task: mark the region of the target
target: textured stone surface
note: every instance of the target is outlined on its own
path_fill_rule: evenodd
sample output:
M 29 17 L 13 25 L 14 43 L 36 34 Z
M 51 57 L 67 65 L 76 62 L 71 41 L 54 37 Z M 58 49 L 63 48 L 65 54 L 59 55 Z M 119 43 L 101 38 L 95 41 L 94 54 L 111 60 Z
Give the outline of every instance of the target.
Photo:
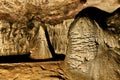
M 1 40 L 0 45 L 0 55 L 8 55 L 19 54 L 23 54 L 28 53 L 30 49 L 29 42 L 31 38 L 34 38 L 27 32 L 26 32 L 28 29 L 27 25 L 18 23 L 17 22 L 13 24 L 11 24 L 8 22 L 4 20 L 1 20 L 0 23 L 1 23 L 0 26 L 0 31 L 1 29 L 0 34 L 0 42 Z
M 77 17 L 73 22 L 70 27 L 70 29 L 68 35 L 69 36 L 68 39 L 69 39 L 68 44 L 68 51 L 66 55 L 65 66 L 66 64 L 66 69 L 68 72 L 72 77 L 72 79 L 77 80 L 113 80 L 119 80 L 120 78 L 118 74 L 120 74 L 119 70 L 120 70 L 119 64 L 120 60 L 119 62 L 120 57 L 119 52 L 120 47 L 119 40 L 119 36 L 116 37 L 116 36 L 109 31 L 107 30 L 103 30 L 99 24 L 93 20 L 87 17 Z
M 65 20 L 61 23 L 56 25 L 52 25 L 46 24 L 47 28 L 48 28 L 48 32 L 50 37 L 51 43 L 53 46 L 55 50 L 55 53 L 62 54 L 66 54 L 68 41 L 68 36 L 67 36 L 69 28 L 70 25 L 73 20 L 74 19 L 67 19 L 69 20 Z
M 116 9 L 118 6 L 119 2 L 116 0 L 110 0 L 106 1 L 100 0 L 96 1 L 92 0 L 87 0 L 87 2 L 84 0 L 73 0 L 75 1 L 69 0 L 61 0 L 63 1 L 54 0 L 50 1 L 52 0 L 1 0 L 0 3 L 1 7 L 0 8 L 0 19 L 3 20 L 7 21 L 11 27 L 11 24 L 16 24 L 15 26 L 17 27 L 17 24 L 21 24 L 20 25 L 22 24 L 26 26 L 32 25 L 33 23 L 29 22 L 35 20 L 47 25 L 48 29 L 47 27 L 49 33 L 51 42 L 53 47 L 54 47 L 56 53 L 61 53 L 66 54 L 67 36 L 68 29 L 71 22 L 66 20 L 67 19 L 73 18 L 80 10 L 88 6 L 97 6 L 103 9 L 105 9 L 106 4 L 110 5 L 110 4 L 114 3 L 114 4 L 111 9 L 112 10 Z M 25 48 L 25 46 L 29 45 L 29 42 L 31 43 L 27 49 L 24 49 L 22 48 L 24 51 L 19 50 L 21 49 L 18 50 L 22 52 L 20 53 L 24 53 L 25 51 L 27 52 L 32 51 L 30 52 L 34 54 L 31 56 L 37 57 L 38 55 L 36 56 L 36 53 L 40 53 L 41 51 L 41 55 L 45 55 L 51 57 L 45 37 L 44 31 L 42 31 L 42 27 L 40 27 L 42 25 L 39 25 L 40 28 L 38 29 L 40 29 L 38 34 L 44 36 L 44 38 L 42 39 L 36 39 L 35 40 L 36 36 L 33 41 L 27 41 L 28 39 L 26 38 L 27 40 L 23 40 L 28 42 L 24 45 L 21 46 Z M 34 33 L 35 27 L 33 31 L 31 30 L 27 31 L 27 33 L 29 36 L 34 37 Z M 32 46 L 30 45 L 34 43 L 34 41 L 36 42 L 35 44 L 37 43 L 41 43 L 33 46 Z M 109 9 L 111 8 L 107 7 L 108 9 L 105 11 L 109 11 Z M 12 53 L 9 51 L 6 54 Z M 40 45 L 44 45 L 42 47 L 38 46 Z M 63 45 L 59 45 L 61 44 L 65 44 L 65 46 Z M 9 41 L 8 39 L 8 41 L 7 44 Z M 48 53 L 47 55 L 45 54 Z M 43 58 L 45 57 L 40 57 Z M 57 2 L 57 6 L 56 4 Z M 35 24 L 37 24 L 36 22 Z M 7 30 L 9 30 L 8 28 Z M 21 30 L 23 30 L 22 28 Z M 26 30 L 28 30 L 27 28 Z M 8 32 L 7 34 L 9 34 Z M 24 34 L 26 34 L 25 32 Z M 22 44 L 21 42 L 20 44 Z M 28 48 L 30 47 L 30 49 Z M 31 50 L 31 46 L 32 48 Z M 13 53 L 15 53 L 14 51 Z M 39 34 L 40 33 L 42 34 Z M 38 35 L 37 36 L 38 38 Z M 44 49 L 41 49 L 42 48 Z
M 47 42 L 46 40 L 45 33 L 42 25 L 43 23 L 45 26 L 46 22 L 49 26 L 47 26 L 48 28 L 52 26 L 56 26 L 60 27 L 64 26 L 62 30 L 63 30 L 64 33 L 56 28 L 53 32 L 56 35 L 56 34 L 62 36 L 64 35 L 65 40 L 60 38 L 58 36 L 52 41 L 53 36 L 51 35 L 50 35 L 51 37 L 50 38 L 56 53 L 61 53 L 66 54 L 66 49 L 67 39 L 66 41 L 67 33 L 68 27 L 70 23 L 69 21 L 63 21 L 66 19 L 73 18 L 77 13 L 82 5 L 84 3 L 79 3 L 81 2 L 77 0 L 71 1 L 73 0 L 63 0 L 61 1 L 55 0 L 16 0 L 1 0 L 0 3 L 0 20 L 5 22 L 1 22 L 1 26 L 2 28 L 5 27 L 4 30 L 9 32 L 6 32 L 1 34 L 3 39 L 1 39 L 1 52 L 0 50 L 1 55 L 9 55 L 22 54 L 31 53 L 31 57 L 39 59 L 50 58 L 52 57 L 48 47 L 49 47 Z M 57 46 L 61 43 L 66 45 L 64 46 Z M 49 34 L 52 33 L 52 32 L 53 31 L 49 31 Z M 56 32 L 55 30 L 57 30 L 57 34 Z M 11 37 L 10 38 L 10 39 L 7 38 Z M 67 28 L 67 29 L 63 29 L 66 28 Z M 57 2 L 57 6 L 56 4 Z M 41 22 L 42 24 L 40 24 Z M 11 46 L 12 44 L 12 48 Z M 3 47 L 4 46 L 6 47 Z
M 37 20 L 45 22 L 51 24 L 56 24 L 61 22 L 66 19 L 73 18 L 82 7 L 83 2 L 82 5 L 79 0 L 60 0 L 62 1 L 54 0 L 50 1 L 52 0 L 1 0 L 0 2 L 1 4 L 0 11 L 1 15 L 2 13 L 10 16 L 11 17 L 13 18 L 8 20 L 16 21 L 25 22 L 32 19 L 33 18 Z M 6 16 L 4 17 L 8 19 Z
M 64 71 L 62 70 L 60 66 L 62 62 L 38 62 L 34 63 L 23 63 L 25 64 L 21 63 L 11 63 L 13 64 L 8 63 L 4 64 L 0 64 L 0 79 L 3 80 L 68 80 L 66 76 L 65 75 Z
M 108 12 L 112 12 L 118 8 L 119 6 L 120 8 L 120 1 L 118 0 L 87 0 L 87 1 L 84 5 L 84 7 L 91 6 L 93 6 L 101 9 Z
M 112 12 L 113 11 L 120 6 L 120 1 L 118 0 L 0 0 L 0 46 L 1 52 L 0 56 L 3 55 L 17 55 L 22 53 L 23 54 L 30 52 L 31 53 L 30 57 L 34 59 L 43 59 L 50 58 L 52 57 L 47 40 L 45 36 L 45 30 L 43 25 L 47 26 L 47 30 L 49 34 L 50 40 L 54 49 L 55 53 L 63 54 L 67 54 L 66 53 L 67 48 L 69 53 L 73 55 L 67 55 L 66 62 L 68 59 L 68 66 L 69 64 L 68 70 L 74 74 L 66 77 L 67 72 L 65 72 L 61 69 L 65 67 L 65 66 L 58 62 L 47 62 L 39 63 L 41 62 L 25 63 L 26 62 L 20 63 L 1 63 L 0 65 L 0 79 L 3 80 L 76 80 L 76 79 L 80 80 L 90 80 L 87 78 L 98 80 L 119 80 L 120 69 L 119 62 L 120 57 L 119 59 L 120 52 L 118 42 L 119 42 L 120 45 L 120 38 L 117 43 L 118 37 L 114 37 L 98 28 L 92 28 L 93 24 L 94 23 L 97 27 L 98 26 L 96 23 L 89 21 L 90 20 L 85 18 L 80 20 L 80 22 L 87 23 L 85 22 L 89 23 L 84 25 L 86 26 L 82 26 L 82 30 L 79 26 L 78 27 L 79 23 L 76 25 L 76 29 L 72 29 L 74 30 L 69 32 L 71 36 L 68 38 L 71 40 L 69 46 L 66 45 L 68 44 L 67 37 L 68 29 L 70 24 L 72 20 L 65 20 L 68 19 L 73 19 L 76 14 L 85 7 L 92 6 L 98 7 L 108 12 Z M 107 47 L 105 46 L 99 46 L 99 52 L 98 49 L 98 43 L 95 43 L 98 42 L 102 45 L 107 44 Z M 5 60 L 7 59 L 1 56 L 0 61 L 1 62 Z M 106 52 L 106 48 L 109 47 L 108 46 L 113 48 L 111 48 Z M 24 59 L 21 55 L 18 59 Z M 71 76 L 75 77 L 74 78 L 74 79 L 70 79 Z M 79 52 L 83 53 L 78 56 Z M 97 33 L 95 32 L 99 33 L 101 34 L 95 34 Z M 100 79 L 98 79 L 99 77 L 100 74 Z M 91 29 L 95 29 L 95 31 L 93 30 Z M 100 37 L 98 40 L 98 36 Z M 103 53 L 107 53 L 105 54 L 101 54 Z M 14 35 L 14 40 L 13 38 Z M 11 61 L 12 57 L 10 60 Z M 17 62 L 19 61 L 14 61 Z

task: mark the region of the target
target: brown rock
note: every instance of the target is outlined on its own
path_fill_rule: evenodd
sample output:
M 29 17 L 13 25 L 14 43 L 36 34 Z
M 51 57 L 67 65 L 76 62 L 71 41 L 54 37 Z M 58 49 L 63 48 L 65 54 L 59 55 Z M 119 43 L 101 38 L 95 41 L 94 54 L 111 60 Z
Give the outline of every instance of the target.
M 107 20 L 103 18 L 111 18 L 111 16 L 103 16 L 106 14 L 110 14 L 105 12 L 102 13 L 102 11 L 99 12 L 99 10 L 99 9 L 92 7 L 91 8 L 87 8 L 80 12 L 78 16 L 75 19 L 70 26 L 68 34 L 68 50 L 65 61 L 66 70 L 67 70 L 69 75 L 75 80 L 119 80 L 120 78 L 119 76 L 120 72 L 119 61 L 120 63 L 120 50 L 119 37 L 118 33 L 112 33 L 108 28 L 110 27 L 106 26 L 106 22 Z M 91 14 L 90 13 L 95 10 L 98 11 L 98 13 L 97 12 L 94 14 L 95 13 Z M 113 15 L 112 16 L 113 20 L 116 20 L 115 14 Z M 119 23 L 115 23 L 113 27 L 114 27 L 120 24 Z M 118 18 L 117 20 L 119 20 L 119 16 Z M 106 20 L 105 22 L 103 21 Z M 97 13 L 98 15 L 97 17 Z M 100 20 L 99 18 L 100 16 Z M 119 15 L 119 12 L 118 13 Z M 84 13 L 86 14 L 83 14 Z M 101 14 L 101 17 L 100 15 Z M 111 20 L 110 21 L 111 23 Z
M 44 63 L 42 62 L 38 62 L 36 63 L 23 63 L 25 64 L 21 63 L 15 63 L 9 64 L 11 63 L 7 64 L 0 64 L 0 76 L 1 80 L 67 80 L 67 78 L 64 74 L 63 70 L 58 66 L 61 65 L 61 62 L 48 62 Z

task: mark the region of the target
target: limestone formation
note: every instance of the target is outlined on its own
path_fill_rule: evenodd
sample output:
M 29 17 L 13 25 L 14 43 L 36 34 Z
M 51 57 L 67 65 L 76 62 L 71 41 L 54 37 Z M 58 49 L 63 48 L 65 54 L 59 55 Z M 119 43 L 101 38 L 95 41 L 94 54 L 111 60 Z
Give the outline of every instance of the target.
M 3 80 L 120 80 L 120 41 L 120 11 L 116 9 L 120 6 L 120 0 L 0 0 L 0 79 Z M 80 11 L 87 7 L 93 6 L 100 9 L 101 9 L 100 14 L 102 10 L 108 14 L 102 15 L 95 16 L 97 15 L 95 11 L 90 11 L 95 20 L 91 17 L 85 17 L 87 16 L 81 17 L 79 16 L 75 19 L 73 19 L 78 13 Z M 57 61 L 61 58 L 64 59 L 66 54 L 65 62 L 65 66 L 63 61 Z M 105 26 L 99 24 L 102 22 L 105 23 Z M 66 68 L 64 72 L 62 68 Z M 56 61 L 50 61 L 55 59 Z M 108 12 L 110 12 L 110 17 Z M 47 62 L 40 62 L 45 61 Z M 115 10 L 117 11 L 113 12 Z
M 61 54 L 66 54 L 67 38 L 67 32 L 71 21 L 65 21 L 65 19 L 69 19 L 74 17 L 77 13 L 84 2 L 85 1 L 73 0 L 75 1 L 69 0 L 64 0 L 60 1 L 54 0 L 1 0 L 0 3 L 0 24 L 1 22 L 0 31 L 0 56 L 19 55 L 27 54 L 31 54 L 30 57 L 34 59 L 42 59 L 51 58 L 53 57 L 53 53 L 49 50 L 48 40 L 47 42 L 46 35 L 45 30 L 44 30 L 42 25 L 46 25 L 47 27 L 48 36 L 50 36 L 50 42 L 51 42 L 54 49 L 54 54 L 57 53 Z M 55 30 L 52 30 L 52 27 L 53 29 L 55 25 Z M 61 26 L 65 26 L 60 30 L 59 28 L 63 27 Z M 65 36 L 62 38 L 63 34 Z M 53 33 L 55 34 L 50 34 Z M 57 2 L 57 6 L 56 4 Z
M 109 29 L 111 25 L 113 28 L 114 26 L 116 32 L 119 32 L 119 29 L 116 29 L 116 27 L 119 28 L 119 23 L 116 22 L 120 20 L 118 16 L 116 17 L 118 18 L 114 17 L 119 14 L 119 12 L 115 13 L 111 13 L 112 15 L 108 17 L 108 21 L 107 19 L 102 19 L 102 17 L 100 17 L 103 21 L 106 20 L 104 24 L 109 25 L 109 26 L 107 26 L 107 29 L 102 28 L 106 26 L 100 24 L 103 23 L 96 20 L 97 18 L 93 18 L 91 14 L 90 15 L 86 15 L 90 13 L 88 12 L 86 13 L 86 11 L 89 11 L 90 10 L 87 10 L 83 12 L 85 12 L 82 16 L 82 11 L 81 11 L 77 17 L 75 19 L 70 26 L 70 28 L 68 34 L 68 51 L 66 55 L 65 63 L 66 69 L 68 72 L 68 73 L 72 78 L 72 80 L 119 80 L 120 78 L 119 76 L 120 72 L 120 48 L 119 37 L 120 39 L 119 33 L 114 33 Z M 97 17 L 96 16 L 97 13 L 92 13 L 96 15 L 93 17 Z M 104 13 L 100 14 L 103 15 L 104 15 Z M 115 21 L 115 23 L 112 22 Z M 111 20 L 109 19 L 112 18 Z M 100 20 L 99 18 L 98 20 Z
M 34 38 L 27 32 L 26 32 L 28 29 L 27 25 L 18 23 L 17 22 L 13 24 L 10 24 L 8 21 L 2 20 L 0 22 L 1 23 L 0 26 L 0 42 L 1 40 L 0 45 L 0 55 L 6 55 L 21 54 L 25 54 L 29 52 L 30 48 L 29 46 L 30 44 L 29 45 L 30 38 Z

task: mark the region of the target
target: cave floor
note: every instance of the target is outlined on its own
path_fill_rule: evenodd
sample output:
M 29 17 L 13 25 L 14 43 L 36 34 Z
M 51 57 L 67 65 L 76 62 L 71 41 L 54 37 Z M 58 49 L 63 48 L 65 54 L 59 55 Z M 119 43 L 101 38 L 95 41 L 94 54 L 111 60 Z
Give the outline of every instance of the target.
M 65 66 L 63 66 L 62 67 L 63 61 L 48 61 L 44 62 L 44 61 L 42 62 L 27 62 L 11 63 L 0 63 L 0 80 L 68 80 L 66 76 L 65 77 L 65 73 L 63 69 L 61 68 Z

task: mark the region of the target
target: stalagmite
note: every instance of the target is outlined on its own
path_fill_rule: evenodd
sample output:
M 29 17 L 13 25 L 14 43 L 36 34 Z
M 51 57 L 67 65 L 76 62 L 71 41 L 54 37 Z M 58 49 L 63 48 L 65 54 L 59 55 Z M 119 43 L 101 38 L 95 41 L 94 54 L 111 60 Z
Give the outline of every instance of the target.
M 47 59 L 52 58 L 52 55 L 49 49 L 47 41 L 45 36 L 45 32 L 43 28 L 44 27 L 39 25 L 39 29 L 35 40 L 34 39 L 34 43 L 32 40 L 33 43 L 31 51 L 30 49 L 31 57 L 33 59 Z
M 113 12 L 113 16 L 112 14 L 107 18 L 112 18 L 112 20 L 108 20 L 106 19 L 105 18 L 107 26 L 108 24 L 109 22 L 109 25 L 106 30 L 102 27 L 107 27 L 105 26 L 101 25 L 100 19 L 96 17 L 97 13 L 93 13 L 95 18 L 92 17 L 92 14 L 88 15 L 89 13 L 89 12 L 82 14 L 82 11 L 81 11 L 74 21 L 72 23 L 70 26 L 70 28 L 68 34 L 68 50 L 66 55 L 65 64 L 65 69 L 70 76 L 71 76 L 72 80 L 120 80 L 120 58 L 120 45 L 119 40 L 120 36 L 119 35 L 120 33 L 115 33 L 110 30 L 110 26 L 117 28 L 114 26 L 119 26 L 119 23 L 114 23 L 111 21 L 116 20 L 120 21 L 120 18 L 116 18 L 115 15 L 118 14 Z M 84 12 L 89 11 L 87 8 L 86 11 L 83 11 Z M 116 32 L 120 30 L 120 29 L 117 29 Z M 103 20 L 105 20 L 101 18 L 103 17 L 99 17 Z M 103 15 L 104 15 L 104 13 L 100 14 Z M 97 18 L 98 20 L 98 21 L 96 20 Z M 119 15 L 119 12 L 118 13 Z

